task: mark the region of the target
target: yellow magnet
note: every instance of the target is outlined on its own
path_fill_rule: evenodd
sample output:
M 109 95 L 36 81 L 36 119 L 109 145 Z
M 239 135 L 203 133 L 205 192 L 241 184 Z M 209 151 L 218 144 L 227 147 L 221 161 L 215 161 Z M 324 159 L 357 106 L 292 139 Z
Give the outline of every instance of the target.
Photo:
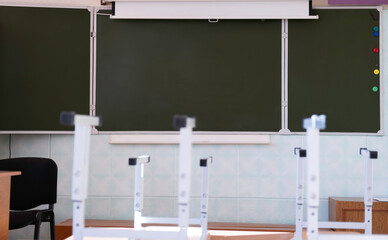
M 375 69 L 374 72 L 375 75 L 378 75 L 379 74 L 379 70 L 377 69 Z

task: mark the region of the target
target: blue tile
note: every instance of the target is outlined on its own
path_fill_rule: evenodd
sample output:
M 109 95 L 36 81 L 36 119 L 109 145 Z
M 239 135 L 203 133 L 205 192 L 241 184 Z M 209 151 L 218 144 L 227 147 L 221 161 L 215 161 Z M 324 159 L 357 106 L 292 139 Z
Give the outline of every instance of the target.
M 111 217 L 109 218 L 116 220 L 133 220 L 134 218 L 134 208 L 133 203 L 134 205 L 134 199 L 132 198 L 112 198 L 111 201 Z
M 321 178 L 338 178 L 361 177 L 361 179 L 364 174 L 364 160 L 361 156 L 354 157 L 343 157 L 335 159 L 329 159 L 322 157 L 320 161 Z
M 209 196 L 212 197 L 237 197 L 238 181 L 238 180 L 236 176 L 225 177 L 227 176 L 210 176 L 209 187 Z
M 281 156 L 281 160 L 285 159 L 289 159 L 290 155 L 292 157 L 294 152 L 294 148 L 297 147 L 303 147 L 303 136 L 297 135 L 272 135 L 271 138 L 271 143 L 270 145 L 276 147 L 278 152 L 279 151 Z M 267 146 L 269 145 L 265 145 L 263 146 Z
M 65 135 L 51 135 L 51 154 L 62 155 L 71 155 L 72 157 L 74 150 L 74 135 L 72 134 L 67 134 Z
M 208 218 L 209 222 L 237 222 L 238 220 L 238 200 L 235 198 L 210 198 L 209 201 L 209 205 Z
M 191 198 L 190 201 L 190 218 L 200 218 L 201 216 L 201 199 L 199 198 Z M 209 206 L 208 207 L 209 209 Z
M 201 206 L 201 199 L 198 197 L 191 197 L 190 200 L 189 204 L 190 206 L 190 218 L 200 218 L 201 214 L 201 210 L 200 212 Z M 170 217 L 178 217 L 178 210 L 177 212 L 178 206 L 178 200 L 179 199 L 175 198 L 173 200 L 173 215 Z
M 265 177 L 258 180 L 260 181 L 244 178 L 240 178 L 240 197 L 242 198 L 246 197 L 275 198 L 290 198 L 294 197 L 296 192 L 295 187 L 296 183 L 294 178 L 280 177 Z
M 320 157 L 324 158 L 329 159 L 334 162 L 338 159 L 349 158 L 357 158 L 359 154 L 359 147 L 366 147 L 366 136 L 329 136 L 325 135 L 320 137 Z
M 319 202 L 319 210 L 318 215 L 319 221 L 327 221 L 329 220 L 328 215 L 329 211 L 328 200 L 326 199 L 321 199 Z M 307 217 L 308 208 L 307 201 L 305 201 L 304 204 L 303 215 L 304 213 L 304 221 L 306 221 L 308 220 Z
M 55 219 L 57 224 L 62 222 L 68 219 L 71 219 L 73 215 L 73 203 L 70 196 L 66 197 L 57 197 L 57 202 L 54 206 L 55 215 Z
M 72 165 L 73 160 L 72 155 L 62 154 L 53 153 L 51 157 L 56 162 L 58 169 L 57 190 L 57 194 L 61 196 L 70 196 L 71 194 L 72 178 Z
M 350 178 L 338 177 L 340 178 L 327 178 L 321 179 L 320 183 L 321 187 L 320 191 L 321 193 L 320 197 L 322 198 L 326 198 L 330 196 L 353 197 L 362 197 L 364 194 L 364 185 L 363 177 L 356 177 Z
M 207 182 L 208 192 L 210 191 L 210 177 L 212 173 L 213 168 L 213 164 L 210 164 L 206 167 L 200 167 L 199 164 L 199 160 L 194 160 L 192 166 L 191 187 L 191 196 L 196 197 L 200 197 L 202 194 L 202 187 L 205 177 L 207 176 Z M 206 168 L 207 170 L 207 175 L 206 174 Z
M 205 158 L 212 156 L 213 158 L 213 163 L 215 161 L 214 157 L 215 151 L 214 145 L 194 145 L 193 148 L 192 153 L 191 176 L 191 196 L 200 197 L 202 189 L 203 169 L 204 168 L 199 166 L 200 160 L 200 159 Z M 214 167 L 215 168 L 214 163 L 208 166 L 208 185 L 210 189 L 210 176 L 214 174 Z
M 258 174 L 264 166 L 265 164 L 265 159 L 264 159 L 260 157 L 260 153 L 265 147 L 266 146 L 254 145 L 242 145 L 244 146 L 239 146 L 239 178 L 254 178 L 259 179 L 259 174 Z
M 193 159 L 198 159 L 210 156 L 214 156 L 216 152 L 216 148 L 214 147 L 217 145 L 193 145 L 192 151 Z
M 255 178 L 244 177 L 240 177 L 239 182 L 239 187 L 238 185 L 239 191 L 239 197 L 259 197 L 264 195 L 264 192 L 262 188 L 262 183 L 261 179 Z M 276 188 L 272 190 L 275 192 L 277 192 Z M 267 191 L 268 193 L 268 188 Z
M 103 198 L 92 197 L 88 197 L 85 204 L 86 206 L 85 215 L 85 219 L 105 219 L 109 220 L 111 215 L 111 198 L 107 197 Z
M 118 155 L 115 155 L 112 159 L 112 175 L 111 190 L 112 196 L 125 196 L 127 197 L 134 196 L 134 175 L 135 167 L 133 166 L 129 166 L 128 163 L 128 159 L 120 157 L 115 157 Z
M 212 176 L 237 177 L 238 171 L 237 172 L 238 166 L 238 147 L 233 145 L 215 145 L 214 148 L 214 152 L 213 159 L 214 161 L 212 167 Z
M 176 195 L 177 190 L 177 171 L 176 171 L 178 163 L 177 158 L 177 150 L 176 146 L 170 145 L 156 145 L 152 147 L 151 162 L 145 166 L 144 175 L 145 180 L 144 185 L 144 190 L 145 196 L 162 197 L 170 197 Z
M 94 157 L 98 157 L 103 158 L 101 157 L 108 158 L 111 156 L 111 144 L 108 143 L 109 139 L 109 135 L 91 135 L 90 148 L 90 155 Z
M 247 199 L 241 198 L 239 201 L 239 222 L 248 223 L 255 223 L 278 224 L 295 224 L 296 204 L 294 199 L 277 199 L 251 198 Z M 321 221 L 328 221 L 328 200 L 320 200 L 319 219 Z M 307 221 L 306 215 L 307 211 L 306 207 L 307 203 L 305 200 L 304 209 L 304 220 Z
M 374 160 L 373 163 L 374 175 L 376 178 L 383 179 L 385 175 L 386 177 L 387 175 L 388 169 L 388 165 L 386 161 L 387 158 L 388 160 L 388 137 L 386 136 L 378 136 L 374 137 L 368 137 L 367 140 L 367 148 L 370 150 L 374 151 L 378 151 L 378 159 Z
M 295 224 L 295 199 L 262 199 L 258 198 L 246 199 L 240 198 L 238 204 L 239 222 L 250 223 L 256 223 L 279 224 Z
M 143 155 L 150 155 L 151 159 L 150 163 L 145 165 L 144 176 L 144 192 L 146 196 L 173 196 L 176 192 L 176 181 L 177 175 L 176 171 L 177 153 L 176 154 L 177 147 L 173 145 L 112 145 L 112 193 L 116 196 L 133 196 L 133 182 L 134 172 L 133 167 L 128 166 L 128 158 Z
M 143 214 L 144 216 L 157 217 L 168 217 L 177 216 L 176 214 L 178 209 L 176 204 L 174 198 L 159 197 L 155 198 L 149 198 L 145 197 L 144 200 L 144 208 Z
M 125 159 L 142 155 L 150 155 L 151 157 L 151 161 L 154 156 L 153 153 L 153 146 L 151 145 L 128 145 L 112 144 L 111 147 L 111 152 L 113 157 L 117 157 Z
M 111 179 L 112 168 L 111 165 L 111 161 L 109 157 L 93 155 L 90 159 L 89 165 L 89 169 L 88 186 L 89 187 L 88 194 L 91 196 L 111 196 L 111 186 L 112 188 Z
M 374 196 L 378 197 L 382 197 L 386 198 L 388 195 L 388 191 L 387 187 L 388 181 L 388 176 L 376 176 L 374 177 L 374 181 L 373 188 Z
M 239 197 L 291 197 L 295 195 L 296 167 L 295 157 L 293 155 L 293 148 L 301 144 L 301 136 L 271 136 L 271 145 L 255 145 L 239 146 Z
M 11 151 L 12 157 L 49 157 L 50 153 L 49 146 L 49 135 L 12 135 L 11 144 Z
M 257 177 L 255 178 L 268 177 L 281 176 L 280 164 L 281 156 L 279 149 L 274 145 L 270 145 L 242 146 L 239 147 L 239 177 Z
M 237 146 L 232 145 L 230 146 L 214 146 L 213 161 L 211 168 L 211 173 L 209 179 L 209 196 L 214 197 L 236 197 L 238 193 L 238 150 Z

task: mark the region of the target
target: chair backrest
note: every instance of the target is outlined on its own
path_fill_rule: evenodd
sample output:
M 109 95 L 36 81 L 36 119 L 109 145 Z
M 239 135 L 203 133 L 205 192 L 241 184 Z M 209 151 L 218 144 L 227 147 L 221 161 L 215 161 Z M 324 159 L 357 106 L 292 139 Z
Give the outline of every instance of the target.
M 0 170 L 15 171 L 21 171 L 22 175 L 12 177 L 11 184 L 10 209 L 13 210 L 25 210 L 37 207 L 43 204 L 54 204 L 57 200 L 57 172 L 58 172 L 56 163 L 52 159 L 44 158 L 24 157 L 22 158 L 13 158 L 0 160 Z

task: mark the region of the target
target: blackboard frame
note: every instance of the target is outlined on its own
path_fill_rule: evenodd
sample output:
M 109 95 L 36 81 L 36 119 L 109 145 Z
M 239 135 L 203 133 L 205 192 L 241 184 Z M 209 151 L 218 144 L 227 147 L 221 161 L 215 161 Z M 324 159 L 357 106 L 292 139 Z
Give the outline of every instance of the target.
M 382 58 L 384 57 L 380 53 L 380 64 L 381 62 L 380 71 L 380 82 L 379 86 L 380 90 L 380 130 L 376 133 L 367 133 L 345 132 L 325 132 L 321 134 L 328 135 L 376 135 L 383 135 L 384 133 L 383 122 L 384 124 L 383 115 L 384 115 L 383 108 L 383 98 L 382 89 L 383 85 L 382 80 L 383 64 Z M 31 131 L 23 131 L 14 130 L 10 131 L 0 131 L 0 134 L 68 134 L 74 131 L 41 131 L 37 130 Z M 239 135 L 265 134 L 294 134 L 292 135 L 304 134 L 304 132 L 287 132 L 287 127 L 283 127 L 288 125 L 282 122 L 282 129 L 280 129 L 285 131 L 283 132 L 232 132 L 234 134 Z M 144 131 L 112 131 L 114 132 L 106 131 L 98 131 L 94 130 L 94 134 L 105 134 L 116 133 L 120 134 L 124 133 L 128 134 L 129 133 L 155 134 L 168 134 L 172 132 L 162 132 L 154 131 L 150 132 Z M 315 9 L 376 9 L 382 12 L 382 7 L 321 7 Z M 226 134 L 231 133 L 226 131 L 224 132 L 199 132 L 199 134 L 210 134 L 214 133 L 219 134 Z M 382 14 L 380 14 L 380 26 L 382 29 L 383 25 Z M 380 47 L 384 46 L 383 45 L 382 40 L 382 36 L 380 36 Z M 282 109 L 287 113 L 286 108 L 282 106 Z M 91 105 L 94 105 L 96 103 L 91 100 Z M 95 94 L 92 88 L 90 92 Z M 91 86 L 93 83 L 91 80 Z M 286 119 L 289 116 L 285 116 Z

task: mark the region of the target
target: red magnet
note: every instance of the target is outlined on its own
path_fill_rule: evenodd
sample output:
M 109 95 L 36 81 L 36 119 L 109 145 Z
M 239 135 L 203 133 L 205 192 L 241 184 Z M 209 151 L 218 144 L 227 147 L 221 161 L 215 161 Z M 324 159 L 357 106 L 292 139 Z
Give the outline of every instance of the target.
M 378 53 L 379 52 L 379 48 L 374 48 L 373 51 L 374 53 Z

